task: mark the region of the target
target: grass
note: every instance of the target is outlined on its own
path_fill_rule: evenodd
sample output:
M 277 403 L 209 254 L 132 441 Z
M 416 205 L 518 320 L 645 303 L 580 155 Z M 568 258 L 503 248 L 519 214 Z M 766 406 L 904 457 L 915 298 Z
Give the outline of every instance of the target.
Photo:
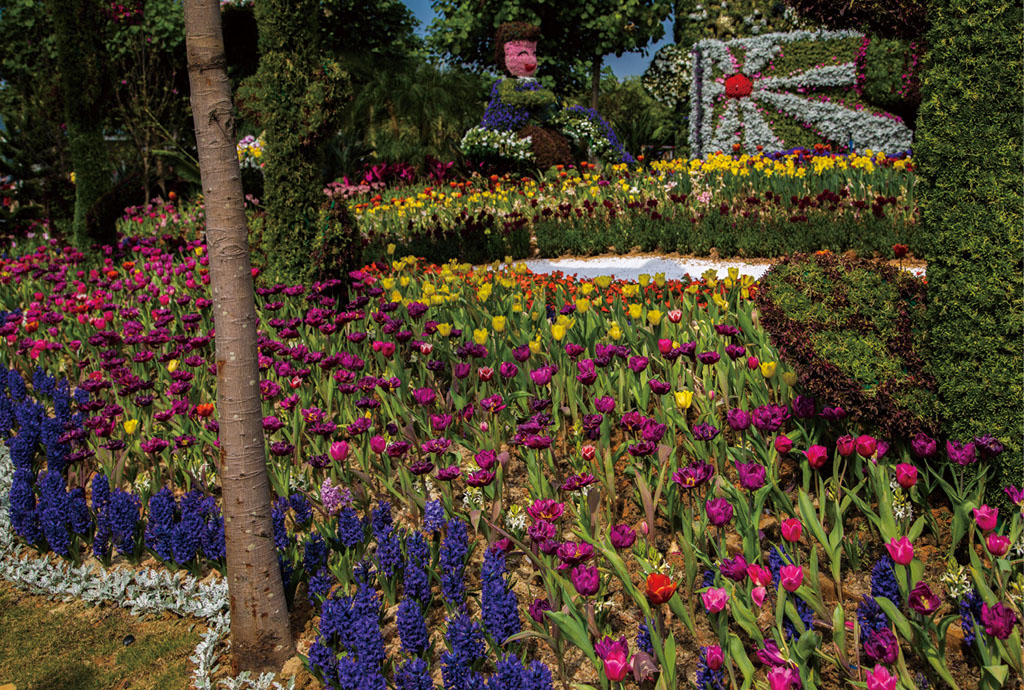
M 5 583 L 0 585 L 0 686 L 10 683 L 18 690 L 100 690 L 130 688 L 134 690 L 179 690 L 189 686 L 190 665 L 188 658 L 199 640 L 200 629 L 194 622 L 176 618 L 159 619 L 135 617 L 126 611 L 112 607 L 91 607 L 79 602 L 63 603 L 21 593 Z M 129 634 L 135 639 L 130 645 L 124 644 Z

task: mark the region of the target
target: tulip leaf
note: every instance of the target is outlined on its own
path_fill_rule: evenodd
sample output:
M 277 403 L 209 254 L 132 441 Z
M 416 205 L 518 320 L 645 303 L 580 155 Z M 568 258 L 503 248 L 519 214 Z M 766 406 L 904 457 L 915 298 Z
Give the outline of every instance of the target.
M 914 635 L 912 627 L 909 621 L 891 600 L 885 597 L 879 596 L 874 598 L 884 612 L 896 626 L 903 638 L 909 641 L 913 639 Z
M 828 539 L 814 509 L 809 497 L 805 491 L 801 490 L 799 494 L 798 502 L 801 515 L 805 524 L 811 529 L 819 543 L 827 550 L 829 547 Z
M 730 655 L 733 661 L 739 668 L 743 676 L 743 690 L 750 688 L 754 674 L 754 667 L 748 656 L 744 647 L 743 643 L 737 635 L 731 633 L 729 643 L 729 647 Z
M 573 616 L 567 613 L 556 612 L 552 611 L 546 611 L 545 615 L 551 619 L 568 639 L 581 650 L 596 667 L 597 665 L 597 660 L 594 648 L 586 631 L 582 624 Z
M 1004 686 L 1009 673 L 1009 667 L 1005 665 L 989 665 L 982 668 L 983 674 L 990 676 L 996 681 L 997 685 L 992 687 L 1002 687 Z
M 734 596 L 731 601 L 733 617 L 740 626 L 752 639 L 756 640 L 759 644 L 763 644 L 763 636 L 757 624 L 756 617 L 750 607 L 738 597 Z

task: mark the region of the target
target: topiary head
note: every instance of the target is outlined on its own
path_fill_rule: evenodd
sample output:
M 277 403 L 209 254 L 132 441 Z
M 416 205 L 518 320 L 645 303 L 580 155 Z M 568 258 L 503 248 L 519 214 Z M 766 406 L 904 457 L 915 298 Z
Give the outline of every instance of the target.
M 523 22 L 511 22 L 502 24 L 498 29 L 495 36 L 495 63 L 507 74 L 518 77 L 531 77 L 536 71 L 537 64 L 536 51 L 537 42 L 540 35 L 540 27 Z

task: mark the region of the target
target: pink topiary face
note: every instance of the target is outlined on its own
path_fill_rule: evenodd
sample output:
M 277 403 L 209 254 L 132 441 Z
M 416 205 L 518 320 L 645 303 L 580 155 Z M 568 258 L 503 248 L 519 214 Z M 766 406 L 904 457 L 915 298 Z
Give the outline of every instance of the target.
M 536 41 L 517 40 L 508 42 L 504 44 L 505 65 L 510 74 L 517 77 L 528 77 L 534 74 L 537 66 L 536 49 Z

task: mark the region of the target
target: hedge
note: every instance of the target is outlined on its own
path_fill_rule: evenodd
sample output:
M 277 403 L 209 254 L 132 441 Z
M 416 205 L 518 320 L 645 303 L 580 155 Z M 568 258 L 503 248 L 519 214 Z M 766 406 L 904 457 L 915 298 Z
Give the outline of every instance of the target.
M 918 432 L 934 434 L 937 429 L 935 380 L 928 374 L 923 356 L 927 311 L 924 280 L 885 264 L 824 253 L 789 257 L 775 264 L 762 280 L 756 299 L 762 322 L 783 359 L 799 374 L 800 385 L 825 406 L 841 406 L 851 418 L 890 441 L 907 441 Z
M 1024 136 L 1022 67 L 1022 9 L 1020 3 L 1001 0 L 937 0 L 929 6 L 933 26 L 928 37 L 930 51 L 922 85 L 923 96 L 915 154 L 921 181 L 920 201 L 928 264 L 931 367 L 937 379 L 942 421 L 949 437 L 965 440 L 989 432 L 1005 443 L 1008 452 L 989 485 L 989 500 L 1005 500 L 1000 487 L 1024 478 L 1024 428 L 1022 375 L 1024 316 L 1024 274 L 1022 270 L 1022 196 L 1022 140 Z

